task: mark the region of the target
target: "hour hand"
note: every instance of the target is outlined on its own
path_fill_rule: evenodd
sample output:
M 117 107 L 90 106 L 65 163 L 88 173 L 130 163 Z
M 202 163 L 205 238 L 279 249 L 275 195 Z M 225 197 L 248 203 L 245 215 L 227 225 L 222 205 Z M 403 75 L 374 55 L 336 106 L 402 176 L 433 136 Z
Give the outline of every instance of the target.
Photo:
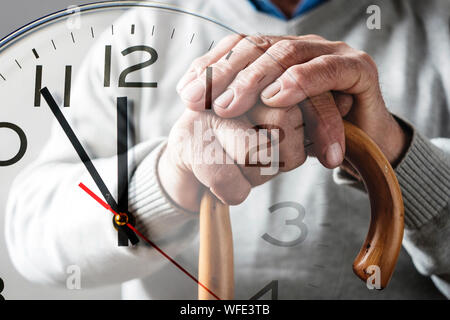
M 118 205 L 112 196 L 106 185 L 93 164 L 87 153 L 67 121 L 49 90 L 45 87 L 39 91 L 49 106 L 52 112 L 74 148 L 97 186 L 110 207 L 117 212 L 121 212 Z M 123 231 L 133 245 L 138 243 L 139 240 L 134 232 L 126 226 L 120 226 L 118 229 Z

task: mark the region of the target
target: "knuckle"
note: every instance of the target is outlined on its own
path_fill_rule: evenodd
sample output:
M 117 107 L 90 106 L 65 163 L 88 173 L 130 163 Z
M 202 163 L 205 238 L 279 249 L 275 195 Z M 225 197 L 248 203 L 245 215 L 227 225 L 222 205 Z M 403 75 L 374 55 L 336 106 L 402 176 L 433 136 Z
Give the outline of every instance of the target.
M 334 41 L 329 43 L 337 49 L 342 50 L 344 50 L 349 49 L 350 47 L 346 42 L 342 41 Z
M 305 65 L 296 65 L 291 67 L 286 70 L 287 77 L 286 77 L 281 81 L 282 83 L 283 90 L 304 90 L 306 85 L 309 81 L 308 79 L 312 77 L 308 72 L 308 67 Z
M 345 58 L 345 68 L 354 72 L 360 74 L 358 82 L 361 83 L 371 83 L 378 78 L 378 73 L 376 65 L 364 59 L 367 57 L 363 57 L 359 54 Z M 368 58 L 371 59 L 367 54 L 363 54 L 364 56 L 367 55 Z
M 272 41 L 270 37 L 264 35 L 260 35 L 259 34 L 255 35 L 250 35 L 245 37 L 242 41 L 245 41 L 245 44 L 251 43 L 250 44 L 265 51 L 266 50 L 272 45 Z
M 190 68 L 192 70 L 196 72 L 198 76 L 199 75 L 203 72 L 203 71 L 209 64 L 209 58 L 205 56 L 200 56 L 202 57 L 195 58 L 192 62 Z
M 322 41 L 326 39 L 321 36 L 316 34 L 308 34 L 301 37 L 308 39 L 309 39 Z
M 306 155 L 304 151 L 305 150 L 294 150 L 287 154 L 284 161 L 284 165 L 280 170 L 284 172 L 293 170 L 297 168 L 303 164 L 306 160 Z
M 243 170 L 246 177 L 250 183 L 253 187 L 261 185 L 265 183 L 270 180 L 272 176 L 265 175 L 261 175 L 260 172 L 260 168 L 247 168 L 250 169 L 254 169 L 252 170 Z
M 228 123 L 229 120 L 210 113 L 207 117 L 206 123 L 207 122 L 208 123 L 208 127 L 213 129 L 216 132 L 220 132 L 226 130 L 228 126 L 229 122 Z
M 289 137 L 283 142 L 280 147 L 281 157 L 281 161 L 283 161 L 284 165 L 280 167 L 280 170 L 284 172 L 292 170 L 300 166 L 305 162 L 307 158 L 306 153 L 303 147 L 303 135 L 296 134 Z
M 364 51 L 358 50 L 356 53 L 357 57 L 361 58 L 360 59 L 365 61 L 368 62 L 372 63 L 373 61 L 373 60 L 369 54 Z
M 291 114 L 286 113 L 284 109 L 275 109 L 274 111 L 269 114 L 268 123 L 273 126 L 273 129 L 277 129 L 281 132 L 285 132 L 290 126 L 291 118 Z
M 367 53 L 363 51 L 358 51 L 357 55 L 359 59 L 365 63 L 367 65 L 371 72 L 378 74 L 378 69 L 376 64 L 373 58 Z
M 324 79 L 336 79 L 339 75 L 339 69 L 340 59 L 336 56 L 330 55 L 326 55 L 317 58 L 318 60 L 319 69 L 321 74 L 321 78 Z
M 257 87 L 257 86 L 260 81 L 264 76 L 264 75 L 261 71 L 256 68 L 248 68 L 239 72 L 236 78 L 236 82 L 238 86 L 243 87 L 249 89 Z
M 302 112 L 299 106 L 298 105 L 294 105 L 288 108 L 289 112 L 283 112 L 284 116 L 286 117 L 290 127 L 294 128 L 294 129 L 298 127 L 302 128 L 303 121 L 303 117 Z
M 225 36 L 221 42 L 232 43 L 237 41 L 241 39 L 247 35 L 243 34 L 234 33 L 226 36 Z
M 287 73 L 288 73 L 290 77 L 289 78 L 295 79 L 296 82 L 301 84 L 304 79 L 304 76 L 306 65 L 296 65 L 287 69 Z
M 245 182 L 238 178 L 237 172 L 239 169 L 234 165 L 222 165 L 216 172 L 212 181 L 210 185 L 211 190 L 212 190 L 217 194 L 226 202 L 232 205 L 236 205 L 242 203 L 246 198 L 250 190 L 248 186 L 243 183 Z M 234 166 L 233 169 L 228 166 Z
M 282 71 L 286 70 L 290 65 L 294 64 L 298 61 L 298 57 L 305 53 L 308 49 L 305 41 L 291 40 L 287 40 L 285 39 L 278 42 L 269 49 L 271 57 L 274 57 L 277 62 L 277 66 L 281 67 Z
M 292 40 L 288 40 L 284 39 L 276 43 L 273 47 L 274 47 L 274 51 L 278 54 L 285 57 L 295 57 L 297 53 L 297 47 L 296 42 Z
M 212 65 L 212 66 L 214 70 L 214 78 L 220 78 L 221 76 L 225 76 L 228 74 L 233 74 L 234 72 L 232 65 L 230 63 L 220 60 Z
M 223 170 L 224 166 L 222 165 L 215 173 L 213 179 L 210 184 L 210 187 L 216 191 L 221 192 L 219 191 L 223 191 L 231 180 L 230 177 L 231 177 L 230 170 Z
M 243 192 L 233 192 L 225 201 L 230 205 L 238 205 L 244 202 L 247 197 L 249 193 L 250 189 L 247 190 L 249 191 Z
M 344 68 L 348 70 L 358 71 L 359 72 L 361 68 L 362 64 L 362 61 L 357 57 L 349 56 L 351 57 L 346 57 L 342 59 L 342 63 L 344 64 Z

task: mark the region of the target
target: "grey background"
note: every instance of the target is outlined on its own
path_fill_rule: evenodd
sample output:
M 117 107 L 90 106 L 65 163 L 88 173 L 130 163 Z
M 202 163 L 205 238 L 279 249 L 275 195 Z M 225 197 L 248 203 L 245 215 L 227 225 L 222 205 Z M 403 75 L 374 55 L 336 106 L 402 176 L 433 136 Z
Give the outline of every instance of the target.
M 3 196 L 7 194 L 7 186 L 0 184 L 0 276 L 4 281 L 5 287 L 2 293 L 5 299 L 120 299 L 120 286 L 113 286 L 96 289 L 88 289 L 72 290 L 46 287 L 34 284 L 23 278 L 14 268 L 9 258 L 5 243 L 4 232 L 4 213 L 3 206 L 6 200 Z M 30 22 L 50 13 L 66 8 L 71 5 L 78 5 L 96 2 L 95 0 L 88 1 L 46 0 L 7 0 L 1 2 L 2 6 L 0 12 L 0 39 L 17 29 Z

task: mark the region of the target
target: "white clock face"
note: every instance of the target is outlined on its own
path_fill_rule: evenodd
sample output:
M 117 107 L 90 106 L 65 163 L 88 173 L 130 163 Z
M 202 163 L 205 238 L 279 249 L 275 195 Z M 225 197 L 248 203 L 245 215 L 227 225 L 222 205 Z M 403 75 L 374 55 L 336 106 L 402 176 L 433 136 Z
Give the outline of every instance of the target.
M 0 91 L 4 108 L 0 110 L 1 122 L 9 122 L 26 129 L 26 135 L 29 142 L 26 155 L 21 161 L 22 166 L 38 154 L 49 133 L 50 126 L 53 116 L 41 96 L 39 90 L 47 86 L 65 109 L 69 118 L 77 103 L 83 103 L 83 91 L 86 87 L 76 84 L 77 76 L 83 62 L 88 59 L 94 61 L 93 65 L 102 64 L 104 72 L 109 72 L 109 78 L 100 79 L 93 90 L 102 91 L 104 95 L 113 97 L 128 94 L 131 98 L 148 94 L 154 94 L 156 88 L 151 86 L 145 89 L 145 83 L 162 84 L 161 79 L 168 82 L 180 75 L 171 73 L 170 64 L 185 65 L 197 55 L 203 54 L 219 40 L 232 32 L 215 23 L 177 9 L 169 9 L 162 6 L 143 4 L 143 3 L 91 5 L 65 11 L 42 19 L 4 39 L 0 45 Z M 0 150 L 0 161 L 13 160 L 18 150 L 18 143 L 9 143 Z M 10 142 L 18 137 L 10 130 L 4 130 L 3 135 Z M 138 63 L 148 64 L 134 71 L 124 70 Z M 134 8 L 137 12 L 117 21 L 127 11 Z M 141 17 L 147 15 L 151 21 L 144 24 Z M 214 38 L 207 32 L 208 28 L 214 28 Z M 141 81 L 136 86 L 127 83 Z M 184 68 L 176 67 L 181 73 Z M 121 43 L 116 48 L 113 43 Z M 129 49 L 123 56 L 122 51 Z M 162 88 L 169 92 L 169 87 Z M 110 57 L 107 62 L 107 51 Z M 120 74 L 123 79 L 119 82 Z
M 205 18 L 173 8 L 141 2 L 134 3 L 119 2 L 85 6 L 74 13 L 63 12 L 43 19 L 5 39 L 0 45 L 0 132 L 1 142 L 0 155 L 3 190 L 9 190 L 13 180 L 31 163 L 55 153 L 60 154 L 60 159 L 80 159 L 41 93 L 44 86 L 48 89 L 89 156 L 94 159 L 115 156 L 117 141 L 117 97 L 127 97 L 130 123 L 135 124 L 130 146 L 152 137 L 166 136 L 184 108 L 175 91 L 176 83 L 192 61 L 212 48 L 224 37 L 233 33 L 231 29 Z M 299 196 L 296 200 L 285 198 L 282 190 L 271 190 L 271 183 L 253 191 L 252 196 L 259 199 L 259 207 L 251 208 L 245 204 L 232 209 L 232 220 L 235 250 L 236 298 L 286 298 L 282 292 L 297 292 L 296 297 L 300 298 L 302 292 L 315 290 L 321 286 L 328 286 L 326 298 L 334 296 L 343 269 L 346 275 L 351 273 L 351 259 L 359 248 L 350 247 L 350 253 L 337 251 L 334 246 L 345 248 L 346 239 L 340 239 L 341 243 L 323 242 L 327 234 L 332 234 L 333 224 L 324 213 L 332 210 L 333 203 L 325 196 L 330 180 L 318 179 L 324 171 L 315 159 L 310 159 L 293 175 L 284 177 L 286 188 L 297 188 Z M 152 288 L 155 298 L 195 298 L 197 293 L 196 284 L 161 254 L 148 264 L 157 263 L 166 266 L 165 272 L 157 271 L 149 278 L 161 277 L 161 287 Z M 184 248 L 181 254 L 163 242 L 161 248 L 174 258 L 192 275 L 197 275 L 197 240 L 192 238 L 192 243 Z M 70 232 L 80 233 L 80 238 L 89 238 L 89 232 L 116 232 L 111 223 L 111 215 L 102 208 L 88 214 L 99 223 L 90 231 L 74 225 Z M 97 172 L 112 191 L 117 180 L 117 168 L 104 168 L 100 165 Z M 80 161 L 82 182 L 101 194 Z M 33 250 L 43 254 L 53 246 L 43 240 L 34 242 Z M 345 191 L 335 189 L 336 199 L 332 199 L 338 208 L 346 205 Z M 49 150 L 49 138 L 64 141 L 66 147 L 61 150 Z M 61 230 L 66 230 L 73 221 L 69 214 L 61 213 L 60 222 Z M 265 265 L 274 275 L 261 277 L 255 269 L 258 270 L 263 270 Z M 286 257 L 297 256 L 301 261 L 297 266 L 290 265 Z M 241 215 L 247 215 L 247 221 L 256 221 L 254 225 L 243 225 L 239 221 Z M 56 191 L 57 196 L 70 203 L 72 195 Z M 94 151 L 89 148 L 92 139 L 102 146 Z M 79 256 L 72 264 L 88 268 Z M 149 119 L 145 126 L 139 121 L 143 115 Z M 262 253 L 270 250 L 274 253 L 270 259 Z M 73 193 L 81 192 L 78 185 L 73 185 Z M 354 235 L 362 240 L 364 234 L 355 231 Z M 101 249 L 102 244 L 92 243 L 92 248 Z M 315 256 L 305 256 L 303 252 L 317 252 Z M 297 183 L 300 176 L 308 183 L 304 184 Z M 99 122 L 103 123 L 101 131 L 95 130 Z M 360 207 L 368 211 L 368 206 L 359 203 Z M 307 269 L 312 278 L 304 278 Z M 171 282 L 169 290 L 162 282 Z M 119 250 L 129 250 L 110 243 Z M 364 286 L 355 278 L 355 285 Z M 342 216 L 347 212 L 335 212 Z

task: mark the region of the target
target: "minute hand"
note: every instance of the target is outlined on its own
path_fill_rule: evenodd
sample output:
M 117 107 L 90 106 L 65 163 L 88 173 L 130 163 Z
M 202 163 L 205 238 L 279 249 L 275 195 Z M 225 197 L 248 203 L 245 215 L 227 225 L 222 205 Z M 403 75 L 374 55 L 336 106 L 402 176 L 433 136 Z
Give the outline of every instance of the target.
M 108 204 L 114 211 L 119 212 L 118 204 L 114 199 L 106 185 L 89 157 L 87 153 L 67 121 L 53 97 L 47 87 L 43 87 L 40 91 L 43 97 L 49 106 L 52 112 L 67 136 L 75 150 L 102 194 Z M 139 242 L 139 240 L 134 232 L 130 228 L 125 226 L 124 230 L 128 237 L 128 238 L 133 245 Z

